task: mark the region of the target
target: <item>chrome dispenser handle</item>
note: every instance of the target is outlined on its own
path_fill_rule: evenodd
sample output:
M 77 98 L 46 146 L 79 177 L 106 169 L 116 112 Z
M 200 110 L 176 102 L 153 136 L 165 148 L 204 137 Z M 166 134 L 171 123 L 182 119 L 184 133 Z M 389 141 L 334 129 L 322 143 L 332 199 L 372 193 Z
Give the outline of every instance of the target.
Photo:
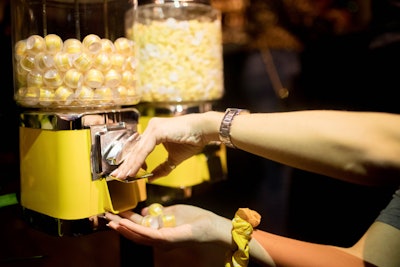
M 92 149 L 92 164 L 93 180 L 96 180 L 100 178 L 104 178 L 110 174 L 121 163 L 121 159 L 119 159 L 119 156 L 127 139 L 135 132 L 127 128 L 125 122 L 118 122 L 120 123 L 107 125 L 95 126 L 91 127 L 91 130 L 94 131 L 94 141 Z

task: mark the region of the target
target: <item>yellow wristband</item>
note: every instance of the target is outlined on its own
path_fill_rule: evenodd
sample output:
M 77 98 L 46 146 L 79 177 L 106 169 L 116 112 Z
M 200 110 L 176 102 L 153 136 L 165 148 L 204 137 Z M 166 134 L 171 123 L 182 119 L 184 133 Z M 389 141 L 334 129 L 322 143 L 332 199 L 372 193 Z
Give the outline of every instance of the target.
M 234 249 L 232 252 L 228 253 L 225 265 L 225 267 L 247 267 L 249 260 L 249 242 L 251 239 L 252 233 L 254 228 L 258 226 L 261 220 L 261 216 L 255 211 L 251 210 L 247 208 L 240 208 L 235 214 L 235 216 L 232 221 L 232 236 L 234 243 Z

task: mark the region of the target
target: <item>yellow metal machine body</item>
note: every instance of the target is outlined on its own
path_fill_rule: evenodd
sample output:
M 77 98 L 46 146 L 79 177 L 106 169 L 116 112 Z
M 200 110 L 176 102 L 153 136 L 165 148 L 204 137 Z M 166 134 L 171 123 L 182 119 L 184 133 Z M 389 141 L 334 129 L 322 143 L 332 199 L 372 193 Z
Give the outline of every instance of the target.
M 227 167 L 226 150 L 225 146 L 218 144 L 209 144 L 202 152 L 188 159 L 177 166 L 170 174 L 165 177 L 160 178 L 148 184 L 147 189 L 148 200 L 151 202 L 158 202 L 162 203 L 169 202 L 174 200 L 187 198 L 192 196 L 193 192 L 197 188 L 204 188 L 216 182 L 226 179 L 227 175 Z M 203 112 L 211 110 L 211 104 L 207 102 L 201 102 L 199 103 L 179 104 L 175 103 L 171 104 L 142 104 L 138 106 L 141 116 L 139 126 L 139 132 L 145 129 L 150 119 L 154 117 L 168 117 L 179 116 L 185 114 Z M 161 163 L 167 158 L 167 152 L 163 146 L 159 144 L 146 159 L 146 163 L 149 170 L 153 169 Z
M 146 179 L 139 179 L 128 183 L 110 179 L 107 175 L 120 164 L 115 160 L 122 148 L 124 141 L 132 134 L 137 131 L 138 112 L 133 109 L 72 113 L 25 112 L 21 114 L 20 139 L 20 158 L 21 202 L 22 206 L 31 213 L 36 213 L 65 222 L 66 221 L 88 219 L 108 211 L 116 213 L 135 208 L 139 202 L 146 200 Z M 59 234 L 64 231 L 58 227 Z

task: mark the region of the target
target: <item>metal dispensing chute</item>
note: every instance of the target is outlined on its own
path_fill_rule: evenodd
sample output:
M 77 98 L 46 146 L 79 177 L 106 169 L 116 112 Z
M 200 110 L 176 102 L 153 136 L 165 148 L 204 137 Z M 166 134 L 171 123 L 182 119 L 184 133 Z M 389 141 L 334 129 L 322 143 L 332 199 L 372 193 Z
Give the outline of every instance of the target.
M 128 33 L 128 37 L 134 40 L 137 58 L 137 89 L 142 92 L 141 102 L 138 106 L 141 116 L 140 125 L 143 130 L 151 118 L 157 116 L 172 117 L 190 113 L 198 113 L 212 110 L 214 104 L 223 96 L 224 90 L 221 16 L 220 12 L 211 6 L 209 1 L 173 0 L 140 1 L 135 12 L 133 27 Z M 221 145 L 210 145 L 204 151 L 182 163 L 167 176 L 148 184 L 148 199 L 152 202 L 167 202 L 176 199 L 190 197 L 194 188 L 222 180 L 226 178 L 226 158 L 225 147 Z M 147 165 L 150 170 L 162 162 L 168 157 L 164 147 L 158 146 L 147 159 Z
M 98 215 L 108 211 L 116 213 L 134 208 L 141 201 L 146 200 L 146 180 L 142 179 L 127 183 L 110 179 L 108 174 L 120 164 L 118 157 L 127 138 L 138 131 L 139 112 L 134 106 L 139 103 L 141 97 L 135 85 L 136 62 L 133 41 L 126 37 L 125 24 L 132 15 L 134 3 L 124 0 L 11 0 L 13 49 L 14 99 L 20 107 L 20 174 L 21 188 L 20 201 L 25 215 L 30 223 L 58 235 L 75 234 L 93 230 L 98 227 Z

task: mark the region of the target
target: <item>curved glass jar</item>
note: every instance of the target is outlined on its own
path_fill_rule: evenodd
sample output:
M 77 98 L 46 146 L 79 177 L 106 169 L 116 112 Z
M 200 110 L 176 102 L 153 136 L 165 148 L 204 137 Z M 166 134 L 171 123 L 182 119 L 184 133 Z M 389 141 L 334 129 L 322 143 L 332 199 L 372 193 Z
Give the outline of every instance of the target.
M 14 98 L 19 105 L 29 108 L 49 108 L 53 109 L 107 107 L 121 106 L 137 104 L 141 98 L 135 87 L 135 62 L 133 41 L 126 38 L 125 19 L 133 10 L 131 1 L 123 0 L 12 0 L 11 4 L 12 20 L 14 87 Z
M 133 29 L 130 36 L 134 39 L 137 58 L 137 88 L 142 92 L 142 101 L 154 103 L 161 102 L 193 102 L 219 100 L 224 94 L 221 16 L 219 12 L 210 5 L 196 1 L 157 1 L 137 6 Z

